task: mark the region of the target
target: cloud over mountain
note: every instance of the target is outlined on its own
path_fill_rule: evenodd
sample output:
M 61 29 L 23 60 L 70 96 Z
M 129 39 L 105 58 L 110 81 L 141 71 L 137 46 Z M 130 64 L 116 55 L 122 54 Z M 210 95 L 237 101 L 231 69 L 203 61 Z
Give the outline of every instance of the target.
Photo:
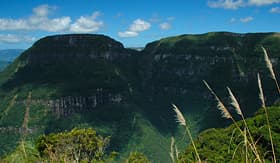
M 127 30 L 123 32 L 119 32 L 118 35 L 121 37 L 135 37 L 139 35 L 139 32 L 142 32 L 148 30 L 151 26 L 152 25 L 148 22 L 141 19 L 137 19 L 135 20 L 134 20 L 132 24 L 129 26 L 128 30 Z

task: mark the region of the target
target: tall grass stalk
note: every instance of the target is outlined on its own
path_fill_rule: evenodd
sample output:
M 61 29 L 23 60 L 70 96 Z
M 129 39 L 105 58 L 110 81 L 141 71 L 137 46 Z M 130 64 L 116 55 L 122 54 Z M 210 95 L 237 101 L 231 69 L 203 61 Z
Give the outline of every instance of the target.
M 22 138 L 21 142 L 22 150 L 24 154 L 24 159 L 27 159 L 26 148 L 25 150 L 24 140 Z
M 245 157 L 246 163 L 248 163 L 248 148 L 247 144 L 248 144 L 246 130 L 246 128 L 244 128 L 244 137 L 245 151 Z
M 254 140 L 246 121 L 243 113 L 238 102 L 238 101 L 234 95 L 229 87 L 227 87 L 227 88 L 231 102 L 231 104 L 234 108 L 237 113 L 238 114 L 240 115 L 245 126 L 244 133 L 244 138 L 245 136 L 247 140 L 246 130 L 247 128 L 247 132 L 249 136 L 250 140 L 248 143 L 249 143 L 249 145 L 253 147 L 255 152 L 254 152 L 259 159 L 260 159 L 260 156 L 258 151 Z
M 244 133 L 238 125 L 237 123 L 228 110 L 217 95 L 216 94 L 205 80 L 203 80 L 203 82 L 211 93 L 215 98 L 218 104 L 217 103 L 217 108 L 221 111 L 222 115 L 222 117 L 229 119 L 231 119 L 236 127 L 244 137 Z M 256 145 L 251 145 L 255 143 L 254 142 L 251 144 L 250 142 L 249 145 L 250 147 L 254 153 L 257 158 L 257 160 L 260 162 L 264 162 L 261 159 L 259 154 L 258 153 L 256 148 L 254 146 Z M 241 112 L 242 113 L 240 109 L 240 107 L 239 107 L 238 112 Z M 236 98 L 235 100 L 237 101 Z M 234 104 L 236 105 L 238 104 Z M 239 106 L 239 103 L 238 105 Z
M 216 94 L 205 80 L 203 80 L 204 83 L 208 89 L 215 98 L 217 102 L 217 108 L 221 111 L 222 117 L 227 118 L 225 119 L 230 119 L 236 123 L 232 116 L 231 115 L 228 110 L 224 105 Z
M 274 147 L 272 136 L 270 123 L 269 121 L 267 109 L 265 105 L 264 97 L 261 81 L 259 73 L 257 76 L 258 80 L 259 94 L 260 99 L 262 103 L 262 107 L 264 108 L 266 119 L 268 127 L 268 128 L 270 139 L 271 146 L 273 155 L 273 162 L 276 163 L 276 156 L 275 152 Z
M 176 116 L 176 120 L 180 125 L 184 126 L 189 137 L 192 145 L 194 149 L 195 153 L 199 163 L 202 163 L 198 152 L 194 142 L 190 131 L 187 125 L 186 126 L 186 121 L 183 115 L 179 109 L 176 105 L 172 104 L 173 108 L 174 112 L 175 110 Z
M 179 151 L 176 144 L 175 145 L 175 150 L 176 160 L 179 160 Z
M 258 72 L 257 76 L 258 82 L 259 94 L 259 98 L 261 101 L 261 105 L 264 109 L 266 107 L 264 97 L 262 86 L 260 76 Z
M 264 58 L 266 65 L 269 70 L 271 76 L 273 80 L 274 80 L 277 87 L 278 92 L 280 95 L 280 89 L 275 75 L 271 61 L 269 58 L 269 57 L 265 48 L 263 47 L 261 47 L 264 53 Z
M 174 152 L 174 147 L 175 141 L 174 137 L 171 137 L 170 151 L 170 153 L 169 154 L 171 159 L 173 163 L 175 163 Z

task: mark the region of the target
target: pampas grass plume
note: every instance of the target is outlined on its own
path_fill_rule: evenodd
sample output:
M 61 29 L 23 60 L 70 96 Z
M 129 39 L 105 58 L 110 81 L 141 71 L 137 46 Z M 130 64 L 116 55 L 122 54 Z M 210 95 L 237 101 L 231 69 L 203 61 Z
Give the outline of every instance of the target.
M 239 115 L 243 116 L 242 113 L 240 106 L 237 100 L 233 94 L 230 88 L 228 86 L 227 89 L 229 93 L 231 101 L 231 104 Z
M 258 81 L 259 95 L 259 99 L 260 97 L 262 107 L 265 108 L 266 107 L 264 97 L 262 86 L 260 77 L 259 72 L 257 75 Z
M 266 65 L 270 72 L 271 76 L 274 80 L 276 80 L 275 73 L 274 73 L 272 64 L 268 56 L 266 49 L 263 47 L 261 47 L 264 53 L 264 57 Z
M 204 79 L 203 81 L 204 83 L 209 90 L 215 98 L 217 102 L 217 108 L 221 111 L 222 117 L 229 119 L 233 118 L 232 117 L 224 105 L 215 93 Z
M 185 126 L 186 126 L 186 121 L 183 115 L 175 104 L 172 104 L 173 108 L 174 112 L 175 110 L 176 116 L 176 120 L 180 125 Z

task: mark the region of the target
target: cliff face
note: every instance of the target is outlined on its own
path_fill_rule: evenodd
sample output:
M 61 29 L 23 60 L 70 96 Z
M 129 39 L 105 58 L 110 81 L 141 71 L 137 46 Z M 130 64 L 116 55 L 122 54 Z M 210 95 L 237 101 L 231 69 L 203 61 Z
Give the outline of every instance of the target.
M 141 52 L 125 49 L 122 44 L 106 36 L 100 35 L 63 35 L 51 36 L 43 38 L 22 54 L 14 64 L 15 68 L 8 79 L 2 85 L 2 89 L 24 89 L 28 84 L 28 89 L 33 89 L 45 87 L 52 90 L 48 95 L 38 95 L 39 99 L 47 99 L 53 103 L 48 105 L 58 118 L 75 113 L 93 109 L 97 103 L 105 105 L 114 103 L 115 96 L 123 98 L 119 102 L 133 104 L 143 107 L 143 111 L 155 125 L 161 128 L 161 124 L 169 125 L 174 123 L 169 109 L 172 102 L 188 108 L 192 112 L 201 112 L 207 106 L 213 106 L 212 98 L 202 83 L 202 80 L 206 80 L 222 98 L 226 100 L 225 86 L 229 86 L 239 98 L 241 105 L 247 108 L 244 113 L 251 116 L 258 107 L 256 85 L 256 75 L 259 71 L 264 79 L 264 84 L 270 104 L 276 99 L 276 91 L 269 77 L 263 58 L 263 53 L 260 47 L 264 46 L 268 51 L 276 71 L 279 69 L 280 37 L 279 33 L 264 33 L 240 34 L 223 32 L 196 35 L 184 35 L 162 39 L 148 44 Z M 71 99 L 84 99 L 79 102 L 85 101 L 81 105 Z M 98 94 L 102 94 L 103 99 L 96 101 Z M 162 120 L 154 119 L 156 115 L 162 116 Z M 212 118 L 217 119 L 217 115 Z
M 280 46 L 280 35 L 275 33 L 238 34 L 226 32 L 221 32 L 217 33 L 210 33 L 199 35 L 184 35 L 175 37 L 167 38 L 148 44 L 144 50 L 143 54 L 142 73 L 146 88 L 150 86 L 152 91 L 156 92 L 160 91 L 164 94 L 171 91 L 177 92 L 180 96 L 190 92 L 193 94 L 203 94 L 205 89 L 201 81 L 206 79 L 219 92 L 224 90 L 225 86 L 229 86 L 234 88 L 238 94 L 245 94 L 246 90 L 251 96 L 251 89 L 254 89 L 256 84 L 250 85 L 256 82 L 256 75 L 259 71 L 267 83 L 269 75 L 264 62 L 261 46 L 266 48 L 271 58 L 274 67 L 279 70 L 279 62 Z M 274 96 L 274 92 L 270 90 L 268 94 Z M 247 88 L 243 90 L 239 88 Z M 248 88 L 249 86 L 254 88 Z
M 124 100 L 121 94 L 113 94 L 106 92 L 104 92 L 102 88 L 98 89 L 97 89 L 95 94 L 90 96 L 70 96 L 62 97 L 55 99 L 46 100 L 44 99 L 35 99 L 31 101 L 32 105 L 41 105 L 46 107 L 50 109 L 51 113 L 52 111 L 56 117 L 57 118 L 61 118 L 69 116 L 72 114 L 76 113 L 80 113 L 84 112 L 91 111 L 97 108 L 98 106 L 108 104 L 119 104 Z M 21 101 L 24 102 L 26 101 Z

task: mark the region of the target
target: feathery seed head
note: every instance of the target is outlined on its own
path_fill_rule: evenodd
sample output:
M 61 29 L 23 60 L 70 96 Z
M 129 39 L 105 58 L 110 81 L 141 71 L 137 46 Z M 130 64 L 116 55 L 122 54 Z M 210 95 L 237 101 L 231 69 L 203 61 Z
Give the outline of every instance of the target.
M 231 104 L 234 108 L 237 113 L 242 116 L 243 115 L 239 104 L 237 100 L 233 94 L 230 88 L 228 86 L 227 89 L 229 93 L 231 101 Z
M 274 73 L 271 61 L 268 56 L 266 49 L 263 47 L 261 47 L 264 53 L 264 57 L 266 65 L 270 72 L 271 77 L 275 80 L 276 80 L 275 73 Z
M 218 104 L 217 103 L 217 108 L 221 111 L 222 117 L 229 119 L 231 118 L 231 115 L 230 114 L 224 105 L 220 100 L 217 100 Z
M 183 115 L 176 105 L 172 104 L 173 108 L 174 112 L 175 110 L 176 116 L 176 120 L 180 125 L 185 126 L 186 126 L 186 121 Z
M 265 103 L 263 91 L 260 77 L 259 72 L 257 75 L 258 80 L 259 94 L 259 99 L 260 97 L 262 107 L 265 108 Z
M 215 98 L 217 102 L 217 108 L 221 111 L 222 117 L 227 118 L 227 119 L 232 118 L 231 114 L 229 113 L 227 109 L 221 101 L 216 94 L 204 79 L 203 81 L 204 83 L 208 89 Z

